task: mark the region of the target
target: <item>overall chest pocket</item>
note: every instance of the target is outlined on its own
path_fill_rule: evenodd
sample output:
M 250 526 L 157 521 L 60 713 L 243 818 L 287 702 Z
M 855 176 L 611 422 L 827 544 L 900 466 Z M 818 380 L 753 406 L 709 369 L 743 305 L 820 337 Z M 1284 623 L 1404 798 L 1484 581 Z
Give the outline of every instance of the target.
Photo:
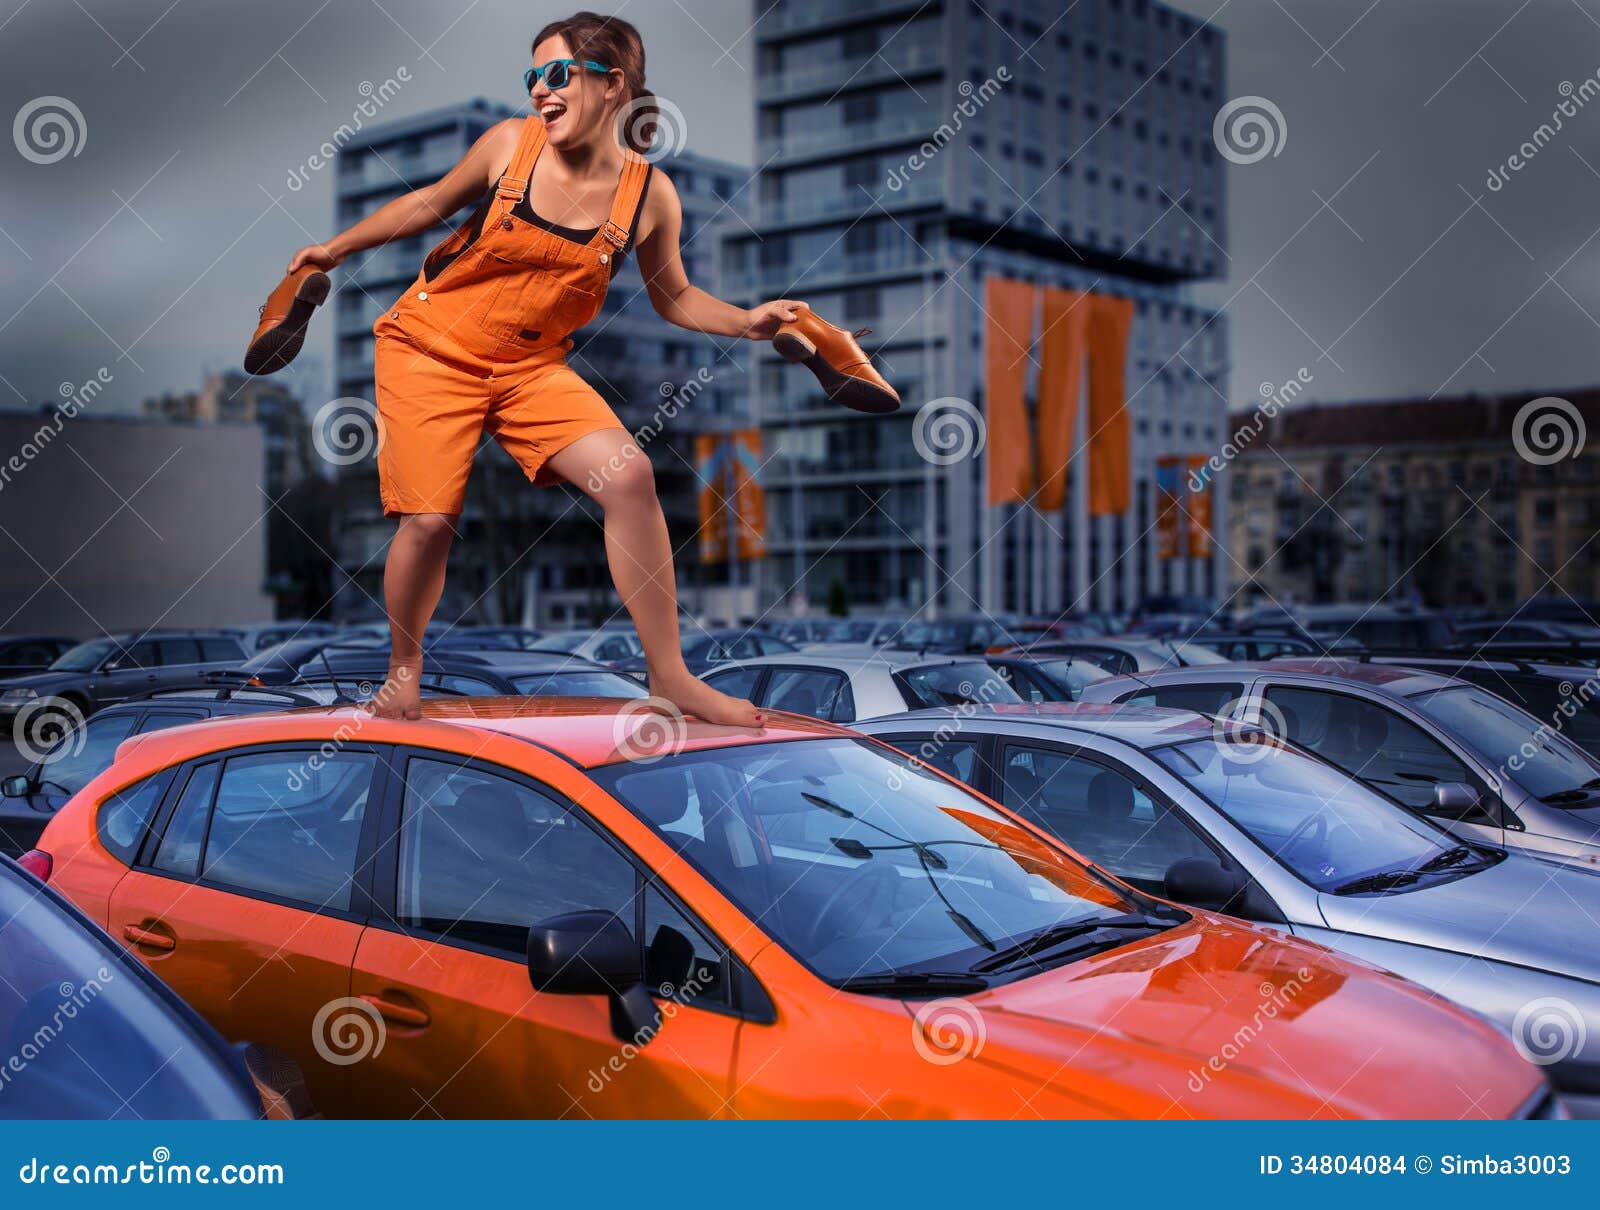
M 558 273 L 516 260 L 496 250 L 494 254 L 508 274 L 496 300 L 493 327 L 502 337 L 524 339 L 520 333 L 537 330 L 546 342 L 563 338 L 592 320 L 599 313 L 604 291 L 584 288 L 595 283 L 596 274 Z

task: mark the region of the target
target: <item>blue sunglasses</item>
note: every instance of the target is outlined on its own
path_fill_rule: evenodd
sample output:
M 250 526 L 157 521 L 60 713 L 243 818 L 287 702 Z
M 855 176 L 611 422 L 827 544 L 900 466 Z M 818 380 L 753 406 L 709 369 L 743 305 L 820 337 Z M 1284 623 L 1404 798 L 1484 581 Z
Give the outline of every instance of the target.
M 608 73 L 610 69 L 599 63 L 591 60 L 580 60 L 567 58 L 553 60 L 543 65 L 529 68 L 525 73 L 524 81 L 526 91 L 530 92 L 542 76 L 551 90 L 559 90 L 565 87 L 572 79 L 571 68 L 580 66 L 603 75 Z

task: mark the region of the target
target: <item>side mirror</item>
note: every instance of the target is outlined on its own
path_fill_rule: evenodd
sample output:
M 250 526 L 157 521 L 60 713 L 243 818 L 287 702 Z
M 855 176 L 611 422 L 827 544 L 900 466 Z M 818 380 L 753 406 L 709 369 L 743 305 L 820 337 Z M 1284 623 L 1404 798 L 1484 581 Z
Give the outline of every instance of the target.
M 1184 858 L 1173 863 L 1166 872 L 1165 883 L 1168 898 L 1208 910 L 1237 913 L 1240 907 L 1239 901 L 1248 889 L 1249 883 L 1243 872 L 1235 868 L 1226 868 L 1216 860 L 1201 858 Z
M 1454 820 L 1468 820 L 1483 813 L 1482 801 L 1478 790 L 1470 784 L 1462 782 L 1441 782 L 1434 785 L 1434 802 L 1426 813 Z
M 612 1032 L 621 1040 L 641 1047 L 652 1038 L 661 1025 L 662 1016 L 645 987 L 640 946 L 622 919 L 608 912 L 593 910 L 562 914 L 537 923 L 530 928 L 527 943 L 527 963 L 531 985 L 540 993 L 607 996 Z
M 31 780 L 26 774 L 16 774 L 5 778 L 0 784 L 0 796 L 7 798 L 22 798 L 27 796 L 33 788 Z

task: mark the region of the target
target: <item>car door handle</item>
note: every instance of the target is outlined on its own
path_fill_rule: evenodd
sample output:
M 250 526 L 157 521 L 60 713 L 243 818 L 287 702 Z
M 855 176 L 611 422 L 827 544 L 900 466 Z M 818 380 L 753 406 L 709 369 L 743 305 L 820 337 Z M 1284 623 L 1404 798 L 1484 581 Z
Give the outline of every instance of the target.
M 423 1009 L 393 1002 L 376 995 L 364 994 L 359 999 L 375 1008 L 382 1017 L 398 1024 L 414 1028 L 424 1028 L 431 1022 L 430 1014 Z
M 173 951 L 177 943 L 176 938 L 161 925 L 157 924 L 152 928 L 130 925 L 125 927 L 123 931 L 124 938 L 138 946 L 165 951 Z

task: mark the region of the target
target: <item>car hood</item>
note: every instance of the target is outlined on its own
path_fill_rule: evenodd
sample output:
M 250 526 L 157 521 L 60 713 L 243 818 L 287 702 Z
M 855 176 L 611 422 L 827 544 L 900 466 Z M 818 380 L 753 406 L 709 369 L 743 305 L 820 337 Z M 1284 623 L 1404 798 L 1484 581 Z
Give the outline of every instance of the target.
M 939 1043 L 940 1011 L 966 1013 L 973 1059 L 1006 1068 L 1018 1087 L 1046 1089 L 1061 1080 L 1060 1096 L 1143 1117 L 1181 1116 L 1247 1118 L 1511 1116 L 1539 1090 L 1541 1078 L 1489 1024 L 1405 981 L 1317 946 L 1243 923 L 1200 914 L 1191 922 L 1157 936 L 959 1000 L 906 1005 L 933 1045 Z
M 1600 984 L 1600 958 L 1587 931 L 1560 927 L 1562 921 L 1600 919 L 1600 878 L 1592 873 L 1510 854 L 1494 866 L 1446 883 L 1378 896 L 1360 897 L 1321 895 L 1318 902 L 1330 928 L 1547 971 Z

